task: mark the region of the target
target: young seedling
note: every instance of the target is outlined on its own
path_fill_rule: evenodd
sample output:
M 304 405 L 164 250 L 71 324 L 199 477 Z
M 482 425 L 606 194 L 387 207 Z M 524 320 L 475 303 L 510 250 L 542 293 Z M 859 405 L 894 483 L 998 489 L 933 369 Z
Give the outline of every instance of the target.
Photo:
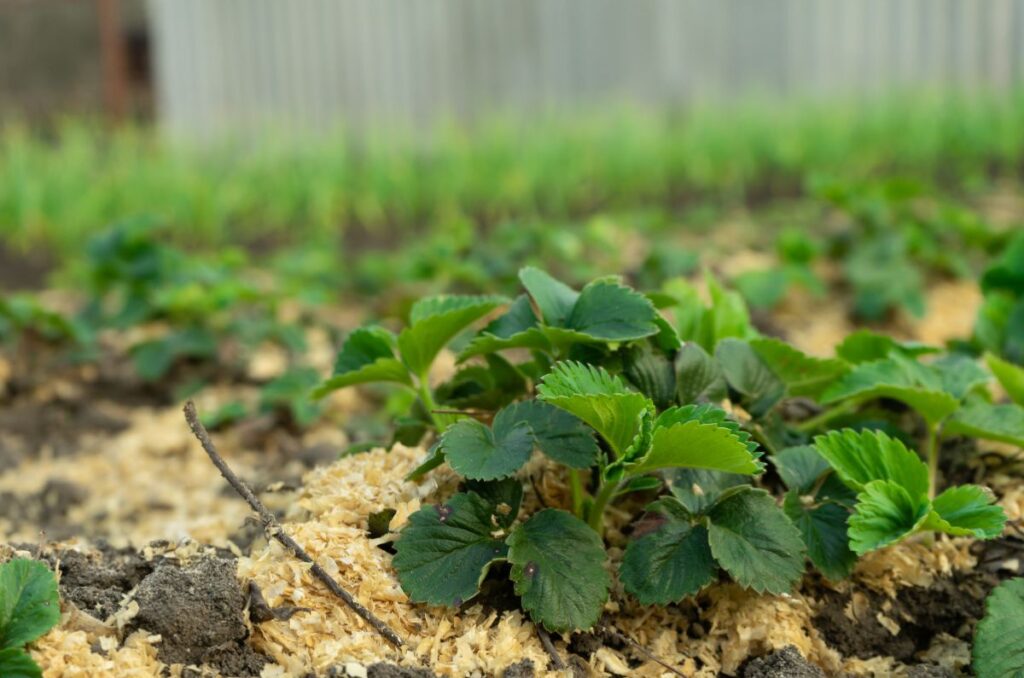
M 849 522 L 848 531 L 851 549 L 859 555 L 896 543 L 914 534 L 924 532 L 940 532 L 954 536 L 973 536 L 980 539 L 996 538 L 1002 533 L 1006 518 L 1001 507 L 994 505 L 994 497 L 988 489 L 975 485 L 952 486 L 936 496 L 929 467 L 899 440 L 877 431 L 844 429 L 816 437 L 813 445 L 848 487 L 857 492 L 857 502 Z
M 993 404 L 988 389 L 993 376 L 971 357 L 954 353 L 935 356 L 936 350 L 916 345 L 902 345 L 883 337 L 862 332 L 851 336 L 836 349 L 838 358 L 850 364 L 850 368 L 820 394 L 819 401 L 831 408 L 822 415 L 802 424 L 800 429 L 814 431 L 837 417 L 849 414 L 864 404 L 883 398 L 902 402 L 920 415 L 925 424 L 924 455 L 928 465 L 930 492 L 936 492 L 940 448 L 943 437 L 959 435 L 1024 445 L 1024 409 L 1015 404 Z M 918 357 L 930 355 L 935 359 L 923 363 Z

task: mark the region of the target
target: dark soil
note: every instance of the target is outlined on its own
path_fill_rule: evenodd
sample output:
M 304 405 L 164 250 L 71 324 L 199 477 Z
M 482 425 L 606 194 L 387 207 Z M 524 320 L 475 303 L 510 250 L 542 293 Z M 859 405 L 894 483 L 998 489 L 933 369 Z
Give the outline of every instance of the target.
M 536 674 L 535 666 L 532 660 L 525 659 L 504 669 L 501 674 L 501 678 L 534 678 Z
M 912 663 L 915 653 L 927 649 L 938 632 L 946 632 L 959 638 L 970 639 L 975 622 L 984 615 L 984 599 L 998 581 L 992 574 L 974 571 L 961 576 L 937 580 L 931 588 L 907 587 L 900 590 L 895 601 L 873 591 L 861 591 L 868 599 L 867 612 L 855 621 L 846 616 L 844 611 L 851 599 L 851 593 L 842 594 L 832 591 L 824 591 L 819 596 L 823 604 L 813 622 L 830 645 L 844 655 L 867 659 L 878 656 L 891 656 L 904 663 Z M 901 626 L 895 636 L 879 622 L 876 615 L 881 612 Z
M 13 251 L 0 243 L 0 292 L 5 292 L 23 290 L 35 290 L 43 287 L 49 274 L 54 267 L 53 257 L 49 253 L 39 249 L 29 252 L 19 252 Z
M 51 566 L 56 566 L 60 574 L 59 584 L 62 599 L 71 602 L 81 610 L 101 620 L 105 620 L 118 611 L 126 594 L 143 580 L 153 569 L 154 563 L 148 562 L 132 549 L 115 549 L 100 543 L 97 551 L 86 553 L 70 550 L 62 550 L 48 557 Z
M 88 492 L 84 487 L 62 479 L 50 478 L 39 492 L 22 494 L 6 491 L 0 493 L 0 514 L 10 523 L 13 530 L 17 530 L 26 525 L 45 534 L 48 539 L 57 541 L 69 538 L 81 532 L 80 526 L 69 524 L 68 513 L 70 509 L 84 501 L 88 496 Z
M 207 664 L 227 675 L 238 676 L 257 676 L 268 660 L 254 651 L 246 642 L 248 631 L 244 618 L 245 598 L 235 576 L 235 563 L 231 560 L 208 557 L 184 567 L 165 561 L 142 581 L 134 597 L 139 606 L 138 615 L 133 619 L 132 626 L 162 635 L 158 657 L 167 664 Z
M 825 673 L 818 667 L 807 661 L 795 647 L 791 645 L 770 654 L 750 660 L 742 671 L 743 678 L 825 678 Z
M 112 435 L 124 430 L 128 426 L 125 422 L 106 413 L 93 401 L 83 398 L 68 399 L 56 398 L 42 403 L 29 398 L 20 398 L 16 401 L 0 405 L 0 472 L 13 468 L 26 459 L 36 458 L 44 449 L 54 456 L 69 456 L 80 450 L 80 441 L 83 434 L 94 433 Z

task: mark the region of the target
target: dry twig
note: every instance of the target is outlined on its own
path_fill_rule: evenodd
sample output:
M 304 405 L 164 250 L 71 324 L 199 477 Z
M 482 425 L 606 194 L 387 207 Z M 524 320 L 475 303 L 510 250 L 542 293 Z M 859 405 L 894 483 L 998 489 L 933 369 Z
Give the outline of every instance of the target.
M 266 532 L 293 553 L 296 558 L 311 565 L 310 570 L 336 596 L 387 640 L 400 648 L 404 642 L 390 627 L 357 601 L 343 588 L 293 539 L 285 532 L 275 517 L 255 495 L 252 491 L 231 469 L 217 451 L 205 428 L 199 420 L 195 406 L 191 400 L 184 405 L 185 418 L 194 434 L 213 463 L 228 482 L 259 516 Z
M 675 668 L 644 647 L 639 643 L 609 624 L 605 624 L 603 630 L 605 633 L 614 638 L 620 643 L 626 644 L 632 647 L 638 652 L 648 659 L 658 664 L 674 674 L 681 676 L 686 676 L 679 669 Z
M 565 663 L 556 650 L 549 634 L 540 624 L 536 624 L 535 627 L 542 644 L 551 659 L 551 665 L 554 670 L 563 670 L 567 668 Z

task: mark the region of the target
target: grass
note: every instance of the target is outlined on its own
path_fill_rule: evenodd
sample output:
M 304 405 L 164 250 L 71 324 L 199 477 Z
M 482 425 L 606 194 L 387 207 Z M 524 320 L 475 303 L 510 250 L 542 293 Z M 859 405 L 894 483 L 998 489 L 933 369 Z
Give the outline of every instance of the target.
M 66 121 L 49 138 L 15 125 L 0 131 L 0 242 L 15 249 L 45 248 L 60 257 L 74 257 L 90 237 L 116 221 L 146 215 L 166 224 L 177 241 L 197 248 L 285 239 L 293 244 L 347 236 L 390 243 L 414 233 L 441 233 L 513 219 L 570 219 L 598 212 L 650 209 L 670 211 L 699 204 L 734 205 L 780 195 L 799 195 L 810 177 L 828 175 L 854 181 L 880 173 L 905 175 L 960 191 L 970 190 L 994 175 L 1017 177 L 1024 152 L 1024 92 L 1005 96 L 942 97 L 935 95 L 900 96 L 865 104 L 834 102 L 705 106 L 675 116 L 623 111 L 572 118 L 551 118 L 524 129 L 510 120 L 488 122 L 472 132 L 442 129 L 429 147 L 411 145 L 407 139 L 379 136 L 356 148 L 342 133 L 316 141 L 277 138 L 195 147 L 162 139 L 149 128 L 129 128 L 107 131 L 83 121 Z

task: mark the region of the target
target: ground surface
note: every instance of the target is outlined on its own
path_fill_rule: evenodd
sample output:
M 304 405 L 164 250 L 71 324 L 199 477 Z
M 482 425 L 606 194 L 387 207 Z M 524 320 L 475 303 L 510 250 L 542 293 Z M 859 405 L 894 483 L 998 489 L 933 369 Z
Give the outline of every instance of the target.
M 41 378 L 24 380 L 9 360 L 0 359 L 0 542 L 8 542 L 0 557 L 19 551 L 47 558 L 60 572 L 64 615 L 60 625 L 30 648 L 48 677 L 158 675 L 168 666 L 172 675 L 287 676 L 548 675 L 548 657 L 533 627 L 503 589 L 493 588 L 458 611 L 409 604 L 390 567 L 389 536 L 371 540 L 367 533 L 367 515 L 388 506 L 398 510 L 392 528 L 400 527 L 412 512 L 454 490 L 454 479 L 440 469 L 418 484 L 402 480 L 426 452 L 402 447 L 338 460 L 348 441 L 342 426 L 367 408 L 359 395 L 346 391 L 331 401 L 326 421 L 300 434 L 265 418 L 213 435 L 224 456 L 286 523 L 288 531 L 339 581 L 408 641 L 401 651 L 390 647 L 308 576 L 308 568 L 267 543 L 245 506 L 227 487 L 189 433 L 177 402 L 161 389 L 111 379 L 112 372 L 86 368 L 43 370 Z M 978 548 L 957 540 L 905 544 L 864 558 L 852 580 L 835 585 L 809 573 L 798 593 L 788 596 L 756 596 L 728 583 L 714 584 L 695 600 L 664 608 L 641 608 L 616 591 L 607 606 L 603 630 L 555 641 L 575 675 L 673 676 L 649 652 L 685 675 L 802 676 L 831 675 L 960 675 L 969 664 L 969 637 L 997 571 L 1023 567 L 1024 542 L 1011 536 Z M 969 333 L 979 300 L 973 284 L 947 283 L 931 289 L 931 314 L 918 323 L 896 318 L 886 329 L 902 336 L 936 343 Z M 823 301 L 795 300 L 765 321 L 806 351 L 825 355 L 852 327 L 841 308 Z M 558 505 L 567 495 L 558 473 L 538 467 L 526 501 Z M 1024 494 L 1017 476 L 988 474 L 1010 519 L 1018 524 L 1024 510 Z M 204 392 L 196 405 L 205 412 L 253 388 L 240 380 L 229 380 Z M 612 558 L 620 557 L 626 538 L 612 526 Z M 325 351 L 319 366 L 326 375 L 331 356 Z

